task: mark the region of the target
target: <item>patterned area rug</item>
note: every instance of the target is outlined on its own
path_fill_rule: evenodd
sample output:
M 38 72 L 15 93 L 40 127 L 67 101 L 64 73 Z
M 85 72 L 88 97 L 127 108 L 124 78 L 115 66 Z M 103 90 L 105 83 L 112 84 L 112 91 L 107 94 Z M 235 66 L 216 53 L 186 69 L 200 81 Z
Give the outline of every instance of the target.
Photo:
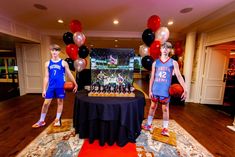
M 173 120 L 171 120 L 169 126 L 169 130 L 174 132 L 176 135 L 176 146 L 169 145 L 152 139 L 152 134 L 147 131 L 142 131 L 140 135 L 136 141 L 136 146 L 137 152 L 139 157 L 176 157 L 180 156 L 185 157 L 192 157 L 190 156 L 199 157 L 209 157 L 214 156 L 209 152 L 178 124 Z M 72 119 L 66 119 L 61 122 L 68 124 L 71 128 L 67 131 L 63 130 L 63 132 L 58 132 L 58 130 L 54 132 L 48 132 L 52 127 L 51 125 L 47 128 L 34 140 L 23 150 L 16 156 L 20 157 L 46 157 L 44 156 L 51 157 L 77 157 L 80 150 L 84 142 L 84 139 L 79 139 L 78 135 L 75 135 L 74 129 L 72 127 Z M 161 128 L 162 122 L 161 120 L 153 120 L 153 127 Z
M 68 125 L 70 130 L 66 131 L 68 127 L 64 127 L 60 130 L 62 132 L 58 132 L 58 128 L 57 127 L 53 129 L 51 128 L 53 128 L 52 124 L 50 125 L 23 150 L 16 156 L 19 157 L 69 157 L 77 157 L 79 151 L 84 141 L 83 139 L 79 139 L 78 135 L 75 134 L 75 130 L 72 127 L 72 119 L 63 119 L 62 121 L 62 126 L 66 126 L 64 124 Z
M 136 143 L 137 148 L 139 152 L 139 154 L 144 154 L 141 156 L 156 157 L 176 157 L 180 156 L 185 157 L 212 157 L 213 155 L 205 148 L 175 121 L 174 120 L 170 120 L 169 125 L 169 131 L 175 132 L 176 136 L 176 146 L 174 146 L 164 143 L 152 139 L 152 135 L 153 134 L 148 131 L 142 131 L 139 137 L 137 138 Z M 162 120 L 157 119 L 153 119 L 153 127 L 156 128 L 161 128 L 162 126 Z

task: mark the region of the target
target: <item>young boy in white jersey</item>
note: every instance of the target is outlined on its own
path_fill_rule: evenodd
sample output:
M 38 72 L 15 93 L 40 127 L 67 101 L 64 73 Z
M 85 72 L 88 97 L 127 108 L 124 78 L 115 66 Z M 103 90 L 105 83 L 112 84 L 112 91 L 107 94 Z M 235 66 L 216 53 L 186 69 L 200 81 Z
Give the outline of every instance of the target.
M 165 42 L 165 43 L 161 45 L 160 52 L 161 50 L 161 55 L 159 59 L 158 59 L 152 64 L 152 68 L 150 81 L 149 86 L 149 96 L 151 99 L 151 104 L 146 124 L 141 127 L 145 130 L 151 130 L 151 124 L 154 117 L 155 112 L 158 106 L 158 104 L 162 104 L 163 120 L 163 127 L 162 132 L 161 134 L 165 136 L 169 136 L 168 128 L 169 120 L 169 103 L 170 99 L 169 90 L 171 84 L 172 74 L 174 73 L 182 87 L 183 87 L 184 91 L 181 97 L 183 101 L 184 100 L 186 99 L 186 86 L 183 78 L 180 73 L 179 67 L 177 62 L 169 57 L 169 53 L 171 49 L 171 45 L 169 42 Z
M 53 98 L 57 98 L 57 112 L 56 117 L 54 121 L 54 126 L 61 126 L 61 116 L 63 109 L 63 101 L 65 97 L 64 82 L 65 84 L 65 74 L 67 75 L 69 79 L 73 82 L 75 86 L 72 92 L 76 92 L 78 87 L 74 77 L 73 76 L 69 68 L 68 63 L 63 60 L 59 57 L 59 53 L 61 52 L 61 49 L 59 45 L 53 44 L 51 46 L 50 44 L 51 59 L 45 63 L 45 75 L 43 83 L 43 88 L 42 97 L 45 98 L 42 108 L 40 117 L 39 121 L 32 125 L 33 128 L 38 128 L 43 126 L 46 125 L 45 119 L 48 109 Z

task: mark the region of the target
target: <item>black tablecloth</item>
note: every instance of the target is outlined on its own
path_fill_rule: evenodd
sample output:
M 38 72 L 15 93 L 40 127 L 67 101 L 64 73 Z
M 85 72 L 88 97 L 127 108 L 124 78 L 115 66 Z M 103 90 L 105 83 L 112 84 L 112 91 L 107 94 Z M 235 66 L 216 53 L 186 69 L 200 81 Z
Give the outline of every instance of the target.
M 141 124 L 144 116 L 144 112 L 145 100 L 143 93 L 137 90 L 135 92 L 136 97 L 88 97 L 88 92 L 84 90 L 80 91 L 76 94 L 74 108 L 73 123 L 76 133 L 79 133 L 79 138 L 88 138 L 90 143 L 93 143 L 95 139 L 99 139 L 100 145 L 104 145 L 106 141 L 109 145 L 113 145 L 115 141 L 118 146 L 124 146 L 128 142 L 134 142 L 140 133 L 141 129 Z

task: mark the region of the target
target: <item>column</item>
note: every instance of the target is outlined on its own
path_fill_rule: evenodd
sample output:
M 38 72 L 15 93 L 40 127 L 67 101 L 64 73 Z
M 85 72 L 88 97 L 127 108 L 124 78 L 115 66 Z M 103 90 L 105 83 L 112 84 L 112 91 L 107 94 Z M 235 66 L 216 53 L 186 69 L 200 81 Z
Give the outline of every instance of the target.
M 191 32 L 187 34 L 186 39 L 185 49 L 184 56 L 184 60 L 183 73 L 185 77 L 187 89 L 188 94 L 187 97 L 186 101 L 187 103 L 190 99 L 191 80 L 192 76 L 193 64 L 195 49 L 196 36 L 196 32 Z

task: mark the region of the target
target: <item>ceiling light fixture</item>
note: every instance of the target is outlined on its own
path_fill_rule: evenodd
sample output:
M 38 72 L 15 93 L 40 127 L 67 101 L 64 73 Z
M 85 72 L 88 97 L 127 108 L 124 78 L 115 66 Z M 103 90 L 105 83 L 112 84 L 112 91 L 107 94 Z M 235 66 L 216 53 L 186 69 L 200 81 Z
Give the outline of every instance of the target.
M 13 52 L 13 50 L 0 49 L 0 52 Z
M 230 55 L 235 55 L 235 51 L 230 51 Z
M 61 19 L 60 19 L 56 22 L 60 23 L 64 23 L 65 22 Z
M 169 21 L 168 22 L 169 27 L 171 24 L 172 26 L 174 22 L 171 20 Z
M 118 40 L 116 39 L 113 41 L 118 42 Z
M 114 20 L 113 23 L 114 24 L 116 25 L 120 23 L 119 22 L 118 20 Z
M 194 8 L 188 7 L 190 8 L 185 8 L 181 10 L 180 9 L 180 13 L 182 13 L 182 14 L 191 12 L 193 9 Z
M 36 9 L 43 10 L 47 10 L 47 7 L 41 4 L 35 4 L 33 5 Z

